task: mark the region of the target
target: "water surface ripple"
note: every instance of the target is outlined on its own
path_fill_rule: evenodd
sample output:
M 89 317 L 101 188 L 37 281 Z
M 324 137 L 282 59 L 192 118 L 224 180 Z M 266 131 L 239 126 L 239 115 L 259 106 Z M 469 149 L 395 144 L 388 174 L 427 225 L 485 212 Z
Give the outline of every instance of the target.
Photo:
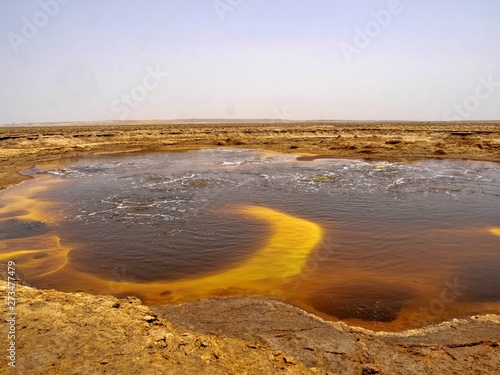
M 500 164 L 480 162 L 429 160 L 410 163 L 331 159 L 298 162 L 295 156 L 240 149 L 220 149 L 175 153 L 90 157 L 53 165 L 42 165 L 25 172 L 36 178 L 0 194 L 0 258 L 17 261 L 22 272 L 36 287 L 117 295 L 136 294 L 149 303 L 165 303 L 214 296 L 237 295 L 260 295 L 280 298 L 328 319 L 337 319 L 372 328 L 403 329 L 474 314 L 500 313 Z

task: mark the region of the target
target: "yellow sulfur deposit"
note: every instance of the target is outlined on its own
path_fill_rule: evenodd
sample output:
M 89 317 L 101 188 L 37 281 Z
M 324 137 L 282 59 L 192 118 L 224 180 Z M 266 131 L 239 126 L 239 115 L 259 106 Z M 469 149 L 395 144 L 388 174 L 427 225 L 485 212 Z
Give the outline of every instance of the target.
M 491 231 L 489 232 L 495 235 L 500 236 L 500 228 L 492 228 L 488 231 Z
M 53 287 L 67 291 L 81 290 L 97 294 L 138 295 L 149 304 L 180 300 L 187 300 L 229 294 L 246 294 L 251 293 L 269 295 L 282 293 L 284 280 L 300 274 L 309 255 L 322 238 L 322 228 L 315 223 L 268 208 L 259 206 L 242 206 L 234 209 L 235 213 L 266 222 L 270 225 L 272 234 L 263 248 L 256 250 L 252 257 L 235 267 L 218 273 L 174 281 L 165 281 L 146 283 L 122 281 L 119 274 L 115 275 L 116 280 L 107 280 L 80 271 L 68 261 L 68 255 L 74 249 L 78 248 L 78 244 L 63 244 L 59 236 L 51 232 L 25 238 L 6 239 L 0 243 L 0 261 L 15 261 L 17 268 L 27 280 L 45 287 Z M 42 187 L 21 189 L 18 193 L 7 195 L 7 205 L 3 206 L 3 214 L 8 214 L 7 209 L 20 214 L 15 219 L 46 221 L 48 212 L 53 211 L 52 203 L 40 201 L 34 198 L 39 189 L 48 188 L 53 181 L 49 179 Z

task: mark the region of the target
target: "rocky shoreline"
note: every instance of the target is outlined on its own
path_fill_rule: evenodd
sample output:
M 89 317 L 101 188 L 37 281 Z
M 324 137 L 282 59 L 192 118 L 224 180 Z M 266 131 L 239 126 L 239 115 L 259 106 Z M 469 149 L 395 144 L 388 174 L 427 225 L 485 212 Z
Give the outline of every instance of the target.
M 430 327 L 397 333 L 375 332 L 338 323 L 326 322 L 295 307 L 278 301 L 258 298 L 240 297 L 205 300 L 182 305 L 146 307 L 135 297 L 120 299 L 109 296 L 97 296 L 80 293 L 64 293 L 52 290 L 41 290 L 16 284 L 16 371 L 23 374 L 98 374 L 102 373 L 123 374 L 130 373 L 153 374 L 379 374 L 497 374 L 500 367 L 500 315 L 475 316 L 469 319 L 458 319 Z M 0 281 L 3 316 L 7 316 L 6 281 Z M 1 336 L 7 338 L 8 323 L 2 324 Z M 8 366 L 4 358 L 1 373 L 8 373 Z
M 271 374 L 279 373 L 316 374 L 475 374 L 498 374 L 500 370 L 500 315 L 490 315 L 458 319 L 435 326 L 397 333 L 374 332 L 340 323 L 326 322 L 293 306 L 273 300 L 246 297 L 211 299 L 180 305 L 146 307 L 133 296 L 122 299 L 78 293 L 73 294 L 32 288 L 17 280 L 15 288 L 16 307 L 16 369 L 18 373 L 41 374 L 137 373 L 146 374 Z M 500 162 L 500 123 L 326 123 L 218 124 L 158 124 L 134 123 L 126 126 L 86 124 L 78 127 L 54 126 L 46 127 L 0 128 L 0 191 L 28 178 L 16 172 L 38 163 L 101 153 L 178 151 L 211 147 L 259 148 L 273 151 L 299 153 L 303 158 L 332 157 L 415 161 L 421 158 L 451 158 Z M 3 319 L 0 333 L 5 349 L 9 348 L 8 296 L 7 273 L 3 268 L 0 279 Z M 0 373 L 12 372 L 4 355 L 0 369 Z

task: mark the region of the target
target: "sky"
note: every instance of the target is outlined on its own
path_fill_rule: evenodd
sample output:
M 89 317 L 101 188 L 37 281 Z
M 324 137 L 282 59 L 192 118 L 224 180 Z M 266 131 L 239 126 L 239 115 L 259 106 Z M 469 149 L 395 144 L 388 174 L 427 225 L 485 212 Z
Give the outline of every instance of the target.
M 492 0 L 147 0 L 0 0 L 0 124 L 35 122 L 176 119 L 370 120 L 464 120 L 500 120 L 500 1 Z

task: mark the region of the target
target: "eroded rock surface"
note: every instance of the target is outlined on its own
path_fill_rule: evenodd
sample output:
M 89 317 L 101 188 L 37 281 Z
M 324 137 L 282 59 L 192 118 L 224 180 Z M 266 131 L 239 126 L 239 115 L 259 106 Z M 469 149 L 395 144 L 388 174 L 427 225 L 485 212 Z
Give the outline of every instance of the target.
M 181 305 L 157 306 L 152 309 L 175 325 L 195 330 L 207 334 L 216 334 L 224 337 L 239 338 L 258 346 L 265 346 L 296 358 L 306 365 L 335 373 L 348 374 L 370 374 L 374 373 L 391 374 L 498 374 L 500 370 L 500 316 L 492 315 L 452 321 L 440 325 L 397 333 L 383 332 L 374 332 L 340 323 L 332 323 L 326 322 L 295 307 L 281 302 L 255 298 L 241 297 L 220 299 L 210 299 Z
M 108 296 L 96 296 L 80 293 L 73 294 L 47 290 L 40 290 L 16 284 L 16 373 L 23 374 L 245 374 L 488 374 L 498 374 L 500 369 L 500 316 L 492 315 L 454 321 L 431 327 L 399 333 L 374 332 L 337 323 L 328 323 L 297 308 L 278 301 L 246 297 L 205 300 L 177 306 L 146 307 L 135 297 L 119 299 Z M 0 334 L 5 344 L 9 325 L 7 321 L 7 282 L 1 281 L 0 285 L 3 317 Z M 0 364 L 0 373 L 13 373 L 4 355 Z
M 0 373 L 37 374 L 183 374 L 305 374 L 314 372 L 297 359 L 277 353 L 263 346 L 256 347 L 238 339 L 203 334 L 181 327 L 176 327 L 141 303 L 138 298 L 128 297 L 120 300 L 110 296 L 95 296 L 81 293 L 71 294 L 48 290 L 42 290 L 16 285 L 16 371 L 9 367 L 7 358 L 3 354 L 0 363 Z M 6 350 L 9 324 L 6 320 L 8 310 L 7 303 L 6 282 L 2 281 L 0 286 L 2 313 L 3 318 L 0 333 Z M 320 375 L 326 371 L 318 371 Z

